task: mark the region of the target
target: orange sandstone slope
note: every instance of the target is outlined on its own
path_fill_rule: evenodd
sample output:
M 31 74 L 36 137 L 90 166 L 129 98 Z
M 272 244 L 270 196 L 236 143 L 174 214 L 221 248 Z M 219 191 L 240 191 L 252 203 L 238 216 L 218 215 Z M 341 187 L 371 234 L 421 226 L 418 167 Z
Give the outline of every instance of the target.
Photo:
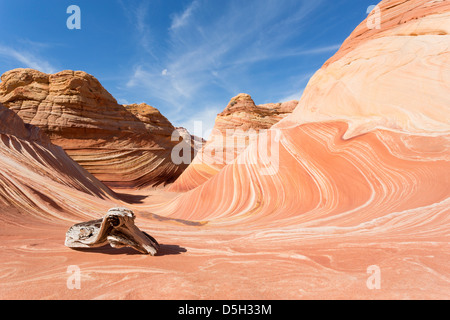
M 175 128 L 158 110 L 146 104 L 122 106 L 105 90 L 97 79 L 83 71 L 64 71 L 49 75 L 30 69 L 14 69 L 2 75 L 0 86 L 0 102 L 15 112 L 27 123 L 37 126 L 46 132 L 54 144 L 60 146 L 77 162 L 109 187 L 141 188 L 173 182 L 185 169 L 185 165 L 174 165 L 170 158 L 172 149 L 178 142 L 171 141 L 171 136 Z
M 250 95 L 242 93 L 231 99 L 224 111 L 217 116 L 214 127 L 211 134 L 203 148 L 199 151 L 193 161 L 178 179 L 169 187 L 168 191 L 183 192 L 193 189 L 208 180 L 216 174 L 227 164 L 233 162 L 236 158 L 249 144 L 252 139 L 260 132 L 268 129 L 292 112 L 297 105 L 298 101 L 292 101 L 281 103 L 273 103 L 260 105 L 256 105 Z
M 0 104 L 0 201 L 2 208 L 2 219 L 7 217 L 3 215 L 5 207 L 13 207 L 32 216 L 49 221 L 58 221 L 62 220 L 75 221 L 89 217 L 88 213 L 98 211 L 102 212 L 112 205 L 116 195 L 108 188 L 70 158 L 61 147 L 52 144 L 48 136 L 35 126 L 26 124 L 12 111 Z
M 291 117 L 277 124 L 279 128 L 302 123 L 335 120 L 342 120 L 348 122 L 350 126 L 344 137 L 348 138 L 379 128 L 386 128 L 397 131 L 431 135 L 448 133 L 450 120 L 450 1 L 424 1 L 410 0 L 408 1 L 383 1 L 378 5 L 380 17 L 380 29 L 370 29 L 373 23 L 371 14 L 366 21 L 362 22 L 344 43 L 339 51 L 311 78 L 298 106 Z
M 254 142 L 231 164 L 226 166 L 210 180 L 163 206 L 153 206 L 153 212 L 175 218 L 208 221 L 212 224 L 220 224 L 281 226 L 297 233 L 284 233 L 290 237 L 369 236 L 384 238 L 401 236 L 405 239 L 434 239 L 438 241 L 448 240 L 450 192 L 450 138 L 449 134 L 450 94 L 450 7 L 448 1 L 383 1 L 380 5 L 382 17 L 381 30 L 362 32 L 368 25 L 363 22 L 338 53 L 313 76 L 294 112 L 270 129 L 269 145 L 278 146 L 278 152 L 262 154 Z M 351 39 L 366 34 L 364 42 Z M 347 44 L 354 44 L 350 51 Z

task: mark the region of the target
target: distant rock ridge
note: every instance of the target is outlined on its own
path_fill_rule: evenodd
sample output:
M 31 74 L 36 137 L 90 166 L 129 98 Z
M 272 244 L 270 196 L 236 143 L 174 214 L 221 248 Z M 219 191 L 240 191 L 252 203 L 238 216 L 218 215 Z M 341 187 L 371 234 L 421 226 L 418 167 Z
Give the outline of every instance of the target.
M 249 145 L 251 138 L 258 134 L 262 130 L 267 130 L 293 112 L 299 102 L 295 100 L 282 103 L 273 103 L 256 105 L 251 96 L 244 93 L 242 93 L 232 98 L 222 113 L 218 114 L 211 136 L 209 138 L 188 168 L 183 173 L 169 188 L 170 191 L 179 192 L 184 192 L 192 189 L 204 183 L 220 171 L 224 166 L 232 161 Z
M 15 69 L 2 74 L 0 86 L 0 102 L 20 116 L 25 123 L 37 126 L 47 133 L 52 142 L 60 146 L 76 161 L 108 186 L 116 188 L 142 188 L 162 185 L 173 182 L 183 172 L 187 165 L 175 165 L 171 160 L 171 150 L 179 142 L 170 140 L 175 127 L 156 109 L 145 104 L 119 105 L 116 100 L 100 83 L 96 78 L 86 72 L 68 70 L 49 75 L 33 69 Z
M 291 113 L 298 103 L 298 101 L 294 100 L 288 102 L 278 103 L 272 103 L 256 105 L 251 96 L 245 93 L 241 93 L 236 96 L 232 98 L 227 106 L 222 113 L 219 114 L 220 117 L 223 117 L 241 112 L 243 113 L 250 114 L 258 115 L 261 117 L 270 117 L 268 121 L 272 122 L 276 122 L 277 119 L 272 117 L 276 115 L 281 115 L 280 118 L 284 117 L 285 114 Z
M 184 138 L 186 137 L 190 137 L 191 145 L 194 150 L 195 153 L 200 152 L 206 142 L 202 137 L 199 137 L 191 134 L 186 128 L 182 127 L 176 127 L 175 129 L 179 132 L 180 136 Z
M 247 130 L 252 129 L 257 130 L 268 129 L 292 112 L 296 107 L 299 102 L 295 100 L 287 102 L 256 105 L 251 96 L 247 94 L 241 93 L 231 99 L 224 111 L 217 116 L 214 129 L 222 130 L 233 129 L 238 129 Z

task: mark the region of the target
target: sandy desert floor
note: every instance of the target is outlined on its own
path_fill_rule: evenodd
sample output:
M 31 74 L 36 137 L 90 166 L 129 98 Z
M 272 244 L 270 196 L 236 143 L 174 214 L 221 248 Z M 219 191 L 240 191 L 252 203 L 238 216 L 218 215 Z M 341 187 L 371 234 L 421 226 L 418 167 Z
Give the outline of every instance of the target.
M 162 244 L 158 256 L 141 255 L 129 248 L 115 249 L 108 247 L 83 251 L 73 250 L 64 246 L 65 233 L 71 224 L 60 222 L 45 222 L 13 209 L 2 209 L 0 229 L 0 242 L 2 257 L 0 264 L 0 299 L 350 299 L 447 299 L 450 284 L 449 255 L 448 245 L 438 239 L 421 239 L 417 242 L 411 239 L 370 237 L 364 234 L 339 237 L 317 236 L 289 228 L 241 228 L 237 225 L 219 226 L 207 225 L 188 225 L 180 221 L 159 221 L 144 213 L 139 214 L 136 223 L 139 227 L 154 236 Z M 368 289 L 367 282 L 370 276 L 367 270 L 373 264 L 380 268 L 381 289 Z M 81 289 L 68 289 L 71 275 L 69 266 L 79 266 Z M 153 196 L 161 200 L 172 195 L 164 195 L 164 191 L 154 191 Z

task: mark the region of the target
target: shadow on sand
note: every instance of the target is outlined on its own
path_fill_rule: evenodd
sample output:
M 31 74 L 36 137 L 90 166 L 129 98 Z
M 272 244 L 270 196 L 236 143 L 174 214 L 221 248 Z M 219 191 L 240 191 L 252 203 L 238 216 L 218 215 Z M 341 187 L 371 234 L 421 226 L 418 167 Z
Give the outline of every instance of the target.
M 143 195 L 137 195 L 125 193 L 120 193 L 116 191 L 114 191 L 114 192 L 118 199 L 119 199 L 129 204 L 142 204 L 144 199 L 145 199 L 149 196 Z
M 72 250 L 88 253 L 97 253 L 111 255 L 143 255 L 137 251 L 130 247 L 118 248 L 114 248 L 109 245 L 105 245 L 105 246 L 97 248 L 72 248 Z M 188 251 L 186 249 L 177 245 L 160 244 L 159 250 L 155 256 L 158 257 L 170 255 L 178 255 Z

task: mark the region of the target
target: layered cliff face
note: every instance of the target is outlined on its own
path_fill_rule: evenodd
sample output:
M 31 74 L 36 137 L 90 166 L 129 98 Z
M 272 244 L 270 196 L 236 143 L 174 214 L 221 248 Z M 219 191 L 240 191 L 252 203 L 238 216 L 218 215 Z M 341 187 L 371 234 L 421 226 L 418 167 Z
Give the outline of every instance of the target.
M 95 207 L 100 202 L 115 199 L 116 195 L 108 188 L 70 158 L 61 147 L 52 144 L 48 136 L 35 126 L 24 123 L 17 114 L 0 104 L 0 201 L 3 206 L 2 214 L 6 206 L 11 206 L 40 218 L 48 219 L 70 219 L 85 216 L 84 208 Z
M 60 146 L 77 162 L 100 180 L 111 187 L 138 188 L 153 186 L 173 182 L 185 168 L 183 164 L 175 166 L 170 158 L 172 148 L 179 143 L 171 140 L 171 135 L 175 129 L 167 119 L 156 109 L 145 104 L 124 106 L 118 104 L 114 98 L 105 90 L 97 79 L 87 73 L 79 71 L 64 71 L 49 75 L 30 69 L 17 69 L 5 73 L 0 84 L 0 102 L 15 112 L 27 123 L 37 126 L 49 135 L 52 142 Z
M 281 103 L 276 103 L 256 105 L 250 95 L 246 94 L 240 94 L 231 99 L 224 111 L 217 116 L 214 127 L 210 136 L 205 144 L 189 166 L 177 180 L 169 188 L 170 191 L 179 192 L 184 192 L 193 189 L 208 180 L 216 174 L 226 165 L 235 161 L 239 154 L 244 151 L 253 140 L 257 140 L 258 134 L 266 131 L 293 111 L 297 105 L 299 101 L 292 101 Z

